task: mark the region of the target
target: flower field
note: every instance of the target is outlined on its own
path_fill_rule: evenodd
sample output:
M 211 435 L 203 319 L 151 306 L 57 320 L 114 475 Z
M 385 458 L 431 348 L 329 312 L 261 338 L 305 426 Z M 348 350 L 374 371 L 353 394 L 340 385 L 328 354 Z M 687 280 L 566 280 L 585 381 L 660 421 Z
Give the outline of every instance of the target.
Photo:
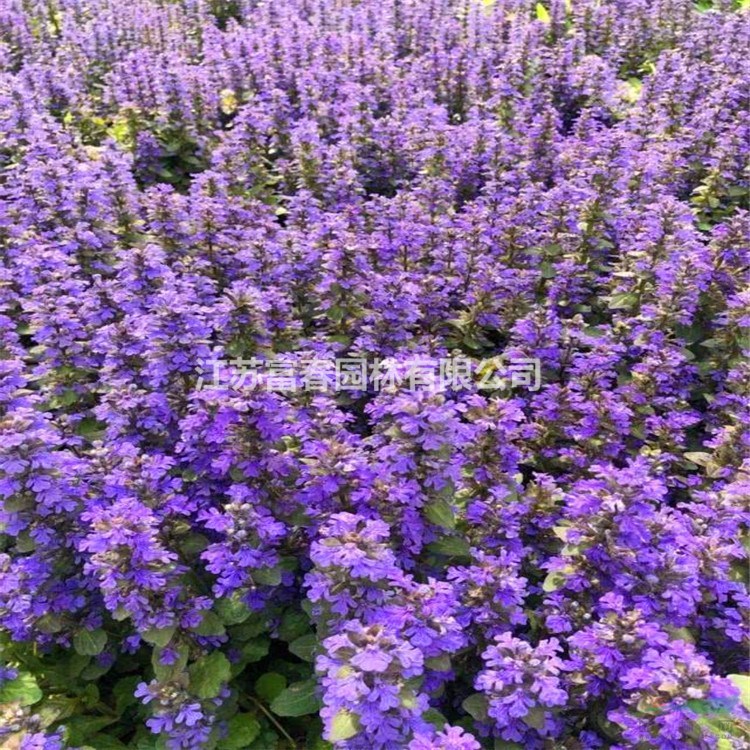
M 5 750 L 750 750 L 750 0 L 0 0 L 0 747 Z

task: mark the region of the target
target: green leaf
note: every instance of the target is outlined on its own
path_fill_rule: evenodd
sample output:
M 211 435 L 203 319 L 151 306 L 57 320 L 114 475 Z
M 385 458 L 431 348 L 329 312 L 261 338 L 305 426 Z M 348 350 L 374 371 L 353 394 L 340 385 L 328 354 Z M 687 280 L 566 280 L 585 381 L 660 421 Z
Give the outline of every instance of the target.
M 99 439 L 103 437 L 106 428 L 106 424 L 93 418 L 87 417 L 78 422 L 76 429 L 77 434 L 91 441 Z
M 138 699 L 134 695 L 137 685 L 142 681 L 140 676 L 136 675 L 120 679 L 115 685 L 112 691 L 115 698 L 116 713 L 121 714 L 130 706 L 138 703 Z
M 40 727 L 45 728 L 74 714 L 78 706 L 78 699 L 61 696 L 54 696 L 46 699 L 34 708 L 34 716 Z
M 628 309 L 637 303 L 639 298 L 637 294 L 632 292 L 628 292 L 624 293 L 620 293 L 614 294 L 607 298 L 608 302 L 608 307 L 613 310 Z
M 80 398 L 79 394 L 73 389 L 65 389 L 59 396 L 53 397 L 52 401 L 54 402 L 55 406 L 64 407 L 72 405 L 78 402 Z
M 442 730 L 448 722 L 445 716 L 434 708 L 430 708 L 423 714 L 423 718 L 438 730 Z
M 65 721 L 67 737 L 67 743 L 72 747 L 76 747 L 84 744 L 86 740 L 97 733 L 102 729 L 114 723 L 116 718 L 109 716 L 102 717 L 92 716 L 82 716 L 78 715 L 71 718 Z
M 112 668 L 112 664 L 104 666 L 98 664 L 94 661 L 87 665 L 82 671 L 80 675 L 81 679 L 89 681 L 98 680 Z
M 259 722 L 251 714 L 237 714 L 230 719 L 228 723 L 228 732 L 227 736 L 221 743 L 222 750 L 240 750 L 250 745 L 260 733 L 261 727 Z
M 312 728 L 310 729 L 316 733 L 314 734 L 308 733 L 307 740 L 307 745 L 305 745 L 305 750 L 334 750 L 334 746 L 317 734 L 321 731 L 319 728 Z
M 694 644 L 696 640 L 695 636 L 690 629 L 685 627 L 677 628 L 667 626 L 666 629 L 671 638 L 685 641 Z
M 267 628 L 265 622 L 255 620 L 251 617 L 242 624 L 232 627 L 230 633 L 230 638 L 233 643 L 242 643 L 252 639 L 264 632 Z
M 314 654 L 318 646 L 318 640 L 315 634 L 311 633 L 303 636 L 296 639 L 289 644 L 289 651 L 304 661 L 311 662 L 314 660 Z
M 13 680 L 3 683 L 0 689 L 0 704 L 7 703 L 17 703 L 23 706 L 27 706 L 32 705 L 42 699 L 43 694 L 37 683 L 35 677 L 29 673 L 23 672 L 17 675 Z
M 742 703 L 746 708 L 750 709 L 750 676 L 738 674 L 730 674 L 727 679 L 731 680 L 740 691 L 740 699 Z
M 250 747 L 250 750 L 277 750 L 279 747 L 279 736 L 271 729 L 266 729 L 253 743 Z M 286 743 L 283 744 L 288 747 Z
M 282 580 L 282 570 L 279 566 L 272 568 L 261 568 L 252 571 L 252 578 L 255 583 L 263 585 L 276 586 L 280 584 Z
M 556 266 L 552 263 L 548 262 L 544 262 L 540 264 L 541 275 L 543 279 L 549 279 L 554 278 L 557 274 L 557 270 Z
M 546 711 L 542 706 L 537 706 L 530 709 L 526 715 L 522 717 L 522 721 L 531 727 L 539 731 L 544 729 L 546 722 Z
M 100 702 L 100 692 L 97 686 L 92 683 L 88 683 L 79 694 L 79 700 L 82 705 L 88 708 L 90 708 L 96 705 Z
M 541 3 L 537 3 L 535 7 L 535 14 L 537 20 L 547 24 L 551 23 L 551 17 L 546 7 Z
M 92 745 L 96 750 L 127 750 L 127 746 L 119 740 L 111 735 L 100 734 L 96 734 L 89 738 Z
M 255 683 L 255 690 L 259 697 L 263 698 L 267 703 L 271 703 L 287 686 L 287 679 L 283 675 L 274 672 L 270 672 L 261 676 Z
M 95 630 L 83 630 L 76 633 L 73 638 L 73 644 L 77 653 L 88 656 L 96 656 L 102 652 L 107 642 L 107 636 L 105 632 L 99 628 Z
M 317 685 L 314 679 L 292 684 L 278 695 L 271 705 L 271 710 L 278 715 L 293 717 L 316 713 L 320 706 L 317 696 Z
M 45 668 L 44 672 L 45 680 L 49 682 L 53 687 L 58 688 L 62 691 L 67 691 L 70 687 L 79 677 L 84 670 L 91 662 L 91 657 L 82 655 L 72 651 L 67 658 L 62 656 L 56 659 L 53 664 Z
M 239 624 L 247 620 L 251 613 L 251 611 L 244 602 L 237 599 L 227 599 L 223 598 L 216 602 L 216 608 L 219 616 L 225 625 L 234 625 Z
M 425 666 L 431 669 L 438 671 L 446 672 L 451 670 L 452 665 L 450 656 L 446 654 L 440 655 L 442 656 L 429 658 L 425 660 Z
M 51 634 L 60 632 L 66 626 L 61 618 L 54 614 L 46 614 L 37 620 L 36 625 L 40 631 L 46 634 Z
M 351 712 L 342 709 L 334 716 L 331 725 L 330 736 L 330 740 L 335 743 L 344 741 L 355 736 L 360 730 L 358 717 Z
M 241 652 L 244 659 L 248 662 L 256 662 L 262 659 L 268 654 L 270 643 L 268 639 L 262 638 L 258 638 L 245 642 L 241 647 Z
M 163 647 L 168 645 L 176 629 L 175 625 L 165 628 L 155 628 L 149 629 L 141 633 L 141 637 L 148 643 L 152 645 Z
M 311 627 L 309 616 L 303 611 L 295 609 L 289 609 L 284 612 L 278 629 L 279 637 L 283 640 L 289 642 L 293 641 L 299 637 L 308 633 Z
M 131 741 L 131 746 L 136 750 L 164 750 L 163 737 L 156 736 L 150 733 L 146 734 L 150 730 L 139 729 L 133 741 Z
M 18 552 L 24 554 L 34 551 L 36 549 L 37 545 L 36 541 L 29 535 L 28 531 L 22 531 L 16 539 L 15 547 Z M 5 504 L 7 509 L 7 501 Z
M 439 497 L 430 501 L 425 507 L 425 516 L 433 523 L 447 529 L 454 529 L 456 523 L 453 509 L 449 502 L 443 498 Z
M 225 627 L 220 617 L 215 613 L 211 611 L 206 611 L 200 624 L 192 630 L 200 636 L 221 636 L 225 634 Z
M 185 644 L 176 649 L 177 657 L 173 663 L 165 665 L 159 662 L 164 650 L 160 647 L 155 647 L 152 656 L 152 665 L 155 676 L 159 681 L 169 681 L 182 673 L 185 669 L 187 665 L 189 657 L 189 649 Z
M 198 697 L 203 699 L 214 698 L 219 694 L 223 685 L 230 679 L 230 664 L 225 655 L 219 652 L 214 652 L 202 658 L 189 667 L 190 681 L 190 690 Z
M 451 557 L 464 557 L 471 558 L 470 546 L 467 540 L 459 537 L 447 537 L 428 544 L 428 550 L 431 552 L 444 555 Z
M 488 701 L 487 696 L 481 693 L 477 693 L 465 699 L 462 704 L 463 709 L 473 718 L 479 721 L 485 721 L 488 717 Z
M 564 569 L 549 572 L 542 583 L 542 590 L 548 593 L 556 591 L 564 586 L 567 580 L 567 575 L 573 572 L 574 568 L 571 566 L 566 566 Z
M 189 557 L 197 556 L 206 549 L 209 543 L 206 537 L 201 534 L 194 533 L 190 534 L 180 542 L 180 548 L 183 554 Z

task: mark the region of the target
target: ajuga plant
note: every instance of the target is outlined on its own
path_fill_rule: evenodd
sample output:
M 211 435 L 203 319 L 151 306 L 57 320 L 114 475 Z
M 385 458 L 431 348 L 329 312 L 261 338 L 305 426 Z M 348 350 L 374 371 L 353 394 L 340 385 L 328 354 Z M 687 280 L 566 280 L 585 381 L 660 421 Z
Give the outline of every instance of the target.
M 750 2 L 734 0 L 0 0 L 0 747 L 15 750 L 741 750 L 750 749 L 750 593 Z M 501 368 L 510 362 L 532 363 L 535 376 L 515 379 Z

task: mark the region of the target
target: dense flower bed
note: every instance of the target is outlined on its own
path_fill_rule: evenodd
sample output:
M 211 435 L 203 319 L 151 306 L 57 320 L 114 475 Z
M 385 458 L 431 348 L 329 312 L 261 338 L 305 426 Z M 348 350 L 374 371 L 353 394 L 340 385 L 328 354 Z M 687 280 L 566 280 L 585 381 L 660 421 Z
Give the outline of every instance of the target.
M 95 748 L 425 750 L 750 749 L 747 574 L 750 490 L 750 10 L 745 0 L 196 0 L 0 0 L 0 743 L 5 749 Z M 469 379 L 418 388 L 398 377 L 381 388 L 272 388 L 269 377 L 237 378 L 240 360 L 295 363 L 340 358 L 382 361 L 402 373 L 414 359 L 469 361 Z M 481 378 L 497 357 L 539 362 L 539 388 Z M 220 360 L 224 378 L 206 383 L 206 363 Z

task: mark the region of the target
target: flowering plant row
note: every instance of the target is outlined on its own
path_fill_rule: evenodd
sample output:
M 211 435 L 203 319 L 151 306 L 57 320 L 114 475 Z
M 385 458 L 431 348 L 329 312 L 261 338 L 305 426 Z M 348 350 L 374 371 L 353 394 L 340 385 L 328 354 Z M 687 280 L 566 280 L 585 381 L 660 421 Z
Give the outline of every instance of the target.
M 344 750 L 745 750 L 750 749 L 748 591 L 750 451 L 750 8 L 743 0 L 176 0 L 0 0 L 0 746 L 13 749 Z M 460 389 L 442 381 L 414 390 L 402 378 L 380 387 L 266 389 L 262 380 L 227 377 L 204 388 L 201 362 L 286 360 L 301 361 L 467 361 Z M 535 362 L 534 388 L 486 387 L 483 362 Z

